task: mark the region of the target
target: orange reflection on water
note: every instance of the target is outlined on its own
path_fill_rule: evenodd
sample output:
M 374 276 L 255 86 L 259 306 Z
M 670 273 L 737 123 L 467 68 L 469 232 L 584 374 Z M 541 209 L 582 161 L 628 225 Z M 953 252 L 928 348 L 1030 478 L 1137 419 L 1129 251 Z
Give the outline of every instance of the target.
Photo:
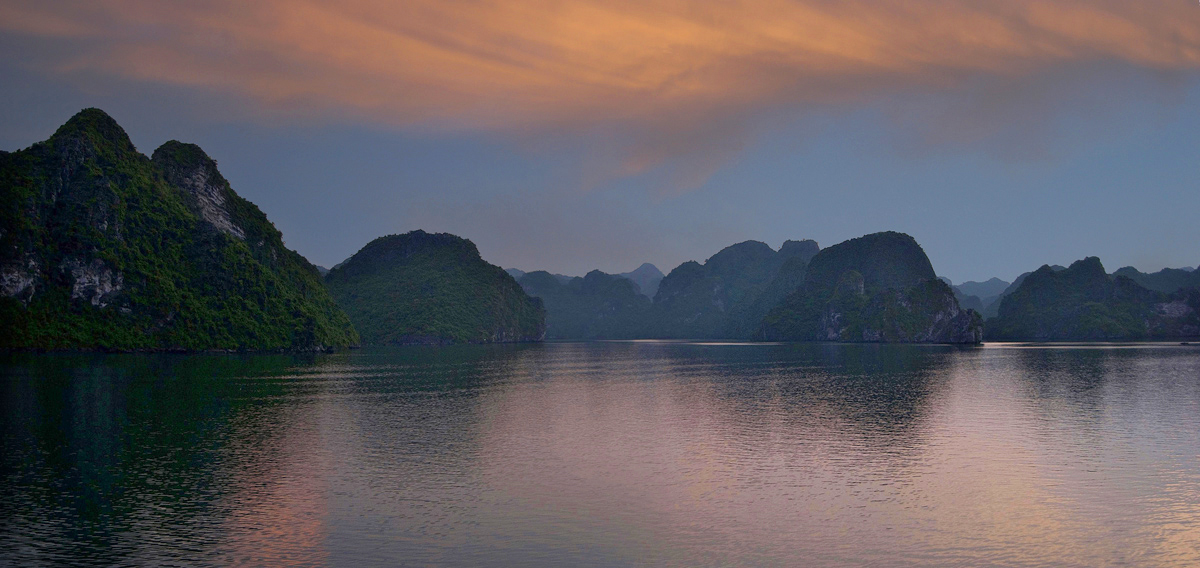
M 223 533 L 228 537 L 220 546 L 222 557 L 232 565 L 285 566 L 328 565 L 328 554 L 325 546 L 328 536 L 327 519 L 330 463 L 319 428 L 316 409 L 311 404 L 287 409 L 272 408 L 260 409 L 238 416 L 231 428 L 234 432 L 230 450 L 233 457 L 229 483 L 234 489 L 227 498 L 233 505 Z
M 1093 565 L 1102 559 L 1137 558 L 1150 564 L 1193 565 L 1200 562 L 1195 491 L 1156 500 L 1154 480 L 1143 479 L 1150 465 L 1125 457 L 1137 449 L 1120 436 L 1101 436 L 1063 421 L 1095 418 L 1090 409 L 1042 405 L 1028 390 L 1038 373 L 997 375 L 997 365 L 1012 366 L 1011 354 L 982 350 L 958 354 L 946 364 L 902 370 L 892 380 L 855 386 L 859 376 L 830 376 L 824 369 L 788 370 L 723 381 L 702 380 L 727 371 L 682 360 L 665 369 L 626 365 L 618 359 L 550 374 L 543 382 L 517 385 L 493 396 L 482 408 L 480 465 L 487 485 L 519 504 L 513 523 L 550 523 L 604 539 L 644 560 L 713 564 L 804 557 L 814 564 L 836 564 L 875 554 L 902 564 L 925 561 L 1027 565 Z M 1142 540 L 1113 526 L 1158 526 L 1162 534 Z M 1120 363 L 1100 359 L 1097 372 L 1121 373 Z M 1096 445 L 1096 459 L 1061 453 Z M 1136 473 L 1143 477 L 1125 487 L 1112 481 Z M 793 388 L 808 381 L 818 385 L 809 392 Z

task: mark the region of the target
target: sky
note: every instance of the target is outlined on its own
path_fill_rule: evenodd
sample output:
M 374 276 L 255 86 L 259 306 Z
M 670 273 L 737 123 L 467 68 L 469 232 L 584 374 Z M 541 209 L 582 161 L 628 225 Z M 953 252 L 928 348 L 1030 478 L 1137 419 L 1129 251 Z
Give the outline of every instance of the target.
M 785 239 L 815 239 L 822 247 L 885 229 L 910 233 L 921 243 L 939 273 L 957 282 L 1013 277 L 1041 266 L 1098 255 L 1110 271 L 1130 265 L 1146 271 L 1200 264 L 1200 4 L 1192 0 L 750 0 L 723 2 L 676 0 L 388 0 L 85 0 L 0 1 L 0 150 L 14 151 L 43 140 L 82 107 L 99 107 L 114 117 L 146 155 L 170 138 L 200 144 L 237 192 L 263 209 L 293 247 L 318 265 L 335 265 L 378 236 L 420 229 L 458 234 L 474 241 L 485 259 L 501 266 L 579 275 L 593 269 L 622 273 L 650 261 L 665 272 L 687 260 L 701 261 L 736 241 L 760 240 L 777 249 Z

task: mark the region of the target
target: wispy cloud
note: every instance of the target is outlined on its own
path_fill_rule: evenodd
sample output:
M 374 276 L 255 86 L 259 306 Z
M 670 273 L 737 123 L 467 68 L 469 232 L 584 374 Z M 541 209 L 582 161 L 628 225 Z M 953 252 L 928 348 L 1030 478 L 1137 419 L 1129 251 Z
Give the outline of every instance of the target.
M 948 91 L 980 77 L 1017 81 L 1066 67 L 1107 62 L 1165 72 L 1200 69 L 1200 5 L 1176 0 L 872 0 L 868 1 L 772 0 L 718 2 L 677 0 L 585 0 L 570 2 L 539 0 L 292 0 L 163 2 L 159 0 L 0 0 L 0 28 L 11 34 L 49 38 L 76 46 L 46 63 L 61 73 L 100 73 L 138 80 L 188 86 L 247 97 L 268 109 L 343 115 L 404 127 L 532 132 L 571 132 L 619 127 L 633 134 L 618 167 L 622 173 L 640 173 L 679 156 L 694 156 L 678 177 L 680 186 L 694 185 L 714 163 L 737 151 L 759 124 L 782 111 L 867 102 L 911 90 Z

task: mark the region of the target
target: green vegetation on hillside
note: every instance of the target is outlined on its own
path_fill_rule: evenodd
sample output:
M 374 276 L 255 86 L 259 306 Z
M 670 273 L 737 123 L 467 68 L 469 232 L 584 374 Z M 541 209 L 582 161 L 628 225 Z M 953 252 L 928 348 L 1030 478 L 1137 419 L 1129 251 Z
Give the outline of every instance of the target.
M 747 241 L 726 248 L 709 258 L 703 265 L 695 262 L 686 262 L 670 272 L 660 283 L 654 302 L 653 318 L 649 329 L 651 337 L 672 338 L 750 338 L 755 334 L 764 315 L 781 298 L 793 289 L 792 285 L 801 278 L 810 260 L 820 249 L 814 241 L 787 241 L 777 252 L 759 241 Z
M 768 339 L 807 341 L 842 341 L 976 343 L 982 339 L 982 320 L 978 313 L 960 308 L 950 286 L 937 278 L 925 253 L 912 237 L 900 233 L 884 232 L 853 239 L 820 251 L 809 263 L 802 285 L 768 313 L 762 322 L 761 337 Z
M 998 315 L 1001 302 L 1004 298 L 1010 295 L 1018 289 L 1032 272 L 1027 272 L 1020 275 L 997 296 L 985 303 L 985 308 L 982 313 L 985 319 L 991 319 Z M 1061 271 L 1067 268 L 1060 265 L 1050 265 L 1050 269 L 1054 271 Z
M 454 343 L 475 343 L 539 341 L 545 333 L 545 311 L 540 300 L 529 297 L 505 270 L 483 261 L 472 241 L 447 234 L 432 234 L 417 230 L 406 234 L 381 237 L 371 242 L 344 263 L 330 270 L 326 282 L 336 301 L 344 308 L 365 342 L 375 344 Z
M 806 286 L 832 289 L 846 272 L 853 270 L 861 273 L 866 291 L 886 289 L 903 289 L 937 277 L 932 265 L 923 250 L 910 235 L 888 231 L 851 239 L 822 251 L 815 256 L 809 264 L 806 279 Z
M 70 120 L 48 140 L 21 151 L 0 155 L 0 347 L 50 349 L 308 350 L 350 346 L 359 340 L 346 315 L 332 302 L 314 267 L 298 254 L 284 247 L 280 234 L 256 206 L 238 197 L 216 170 L 216 164 L 196 146 L 169 141 L 150 159 L 138 152 L 118 124 L 99 109 L 85 109 Z
M 1132 267 L 1124 267 L 1115 271 L 1114 276 L 1123 276 L 1129 278 L 1146 289 L 1170 294 L 1188 288 L 1200 288 L 1200 270 L 1188 270 L 1167 268 L 1155 273 L 1143 273 Z
M 565 283 L 546 271 L 529 272 L 518 281 L 527 293 L 542 300 L 546 310 L 546 339 L 630 339 L 646 337 L 651 307 L 651 300 L 639 292 L 636 284 L 625 277 L 607 274 L 596 270 L 581 278 L 577 277 Z
M 1063 270 L 1045 266 L 1030 274 L 1020 282 L 1018 288 L 1001 300 L 998 316 L 987 321 L 987 337 L 992 340 L 1047 341 L 1134 340 L 1196 336 L 1200 331 L 1200 293 L 1193 289 L 1167 294 L 1146 289 L 1124 275 L 1109 276 L 1097 257 L 1088 257 Z

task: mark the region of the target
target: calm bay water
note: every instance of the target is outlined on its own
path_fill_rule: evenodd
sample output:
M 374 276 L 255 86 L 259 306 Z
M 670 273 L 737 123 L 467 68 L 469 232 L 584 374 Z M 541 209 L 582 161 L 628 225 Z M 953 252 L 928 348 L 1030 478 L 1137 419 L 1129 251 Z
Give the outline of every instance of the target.
M 0 365 L 0 565 L 416 565 L 493 566 L 755 565 L 1200 566 L 1200 347 L 1179 345 L 1043 346 L 992 345 L 968 349 L 934 346 L 794 345 L 620 342 L 603 343 L 375 349 L 320 356 L 3 355 Z

